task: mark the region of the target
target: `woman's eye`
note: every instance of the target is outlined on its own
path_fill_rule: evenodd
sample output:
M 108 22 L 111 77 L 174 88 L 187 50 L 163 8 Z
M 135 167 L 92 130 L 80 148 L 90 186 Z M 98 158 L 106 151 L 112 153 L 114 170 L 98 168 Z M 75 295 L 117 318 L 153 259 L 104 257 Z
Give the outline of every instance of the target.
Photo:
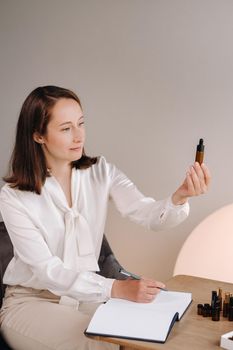
M 68 127 L 63 129 L 61 130 L 63 131 L 69 131 L 71 129 Z
M 79 125 L 80 126 L 84 125 L 84 121 L 82 122 L 80 122 Z

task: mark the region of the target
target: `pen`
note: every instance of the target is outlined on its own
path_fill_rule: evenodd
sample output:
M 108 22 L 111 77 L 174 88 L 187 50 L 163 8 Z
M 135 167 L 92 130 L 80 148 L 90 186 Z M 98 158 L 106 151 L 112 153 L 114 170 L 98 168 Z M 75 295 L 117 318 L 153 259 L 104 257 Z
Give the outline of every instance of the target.
M 141 277 L 135 274 L 129 272 L 123 269 L 120 269 L 119 272 L 124 275 L 128 277 L 130 277 L 134 279 L 139 280 L 141 279 Z M 168 291 L 166 288 L 158 287 L 155 288 L 165 291 Z
M 141 279 L 140 276 L 137 275 L 129 272 L 123 269 L 120 269 L 119 272 L 124 275 L 128 277 L 130 277 L 134 279 L 139 280 Z

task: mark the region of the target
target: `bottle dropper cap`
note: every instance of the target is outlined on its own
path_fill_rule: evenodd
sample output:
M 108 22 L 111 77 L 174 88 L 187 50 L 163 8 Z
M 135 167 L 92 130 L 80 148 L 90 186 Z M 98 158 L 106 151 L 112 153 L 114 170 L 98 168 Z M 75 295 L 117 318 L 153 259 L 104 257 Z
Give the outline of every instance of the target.
M 197 151 L 200 152 L 204 152 L 204 146 L 205 148 L 204 144 L 204 140 L 202 138 L 199 140 L 199 144 L 197 146 Z

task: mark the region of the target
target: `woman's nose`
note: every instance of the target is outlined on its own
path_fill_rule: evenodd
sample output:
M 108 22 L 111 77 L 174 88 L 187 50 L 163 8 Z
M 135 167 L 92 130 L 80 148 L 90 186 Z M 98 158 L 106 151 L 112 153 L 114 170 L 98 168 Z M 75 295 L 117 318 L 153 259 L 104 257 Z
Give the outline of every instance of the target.
M 78 128 L 74 130 L 73 138 L 74 142 L 83 142 L 83 132 Z

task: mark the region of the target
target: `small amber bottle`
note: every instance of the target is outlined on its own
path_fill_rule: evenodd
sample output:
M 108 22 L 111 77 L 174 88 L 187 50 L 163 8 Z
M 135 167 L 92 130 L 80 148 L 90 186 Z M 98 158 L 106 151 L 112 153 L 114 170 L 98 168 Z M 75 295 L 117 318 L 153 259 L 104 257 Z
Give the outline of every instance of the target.
M 211 296 L 211 308 L 213 308 L 218 297 L 217 295 L 217 291 L 212 291 Z
M 212 310 L 212 320 L 215 321 L 219 321 L 220 319 L 220 301 L 217 297 L 217 300 L 216 300 L 214 305 L 213 306 L 211 312 Z
M 233 321 L 233 297 L 232 296 L 230 297 L 229 308 L 228 319 L 229 321 Z
M 203 317 L 207 317 L 211 316 L 211 308 L 210 304 L 206 303 L 205 303 L 203 307 L 202 314 Z
M 204 159 L 204 141 L 205 140 L 201 139 L 200 138 L 199 143 L 197 146 L 196 153 L 195 162 L 199 162 L 199 164 L 203 164 L 202 163 Z
M 220 311 L 222 311 L 222 289 L 220 288 L 219 287 L 218 298 L 220 302 Z
M 198 304 L 197 307 L 197 314 L 199 315 L 203 315 L 203 306 L 204 308 L 203 304 Z
M 228 317 L 229 311 L 230 294 L 231 293 L 225 293 L 225 295 L 223 303 L 223 317 Z

